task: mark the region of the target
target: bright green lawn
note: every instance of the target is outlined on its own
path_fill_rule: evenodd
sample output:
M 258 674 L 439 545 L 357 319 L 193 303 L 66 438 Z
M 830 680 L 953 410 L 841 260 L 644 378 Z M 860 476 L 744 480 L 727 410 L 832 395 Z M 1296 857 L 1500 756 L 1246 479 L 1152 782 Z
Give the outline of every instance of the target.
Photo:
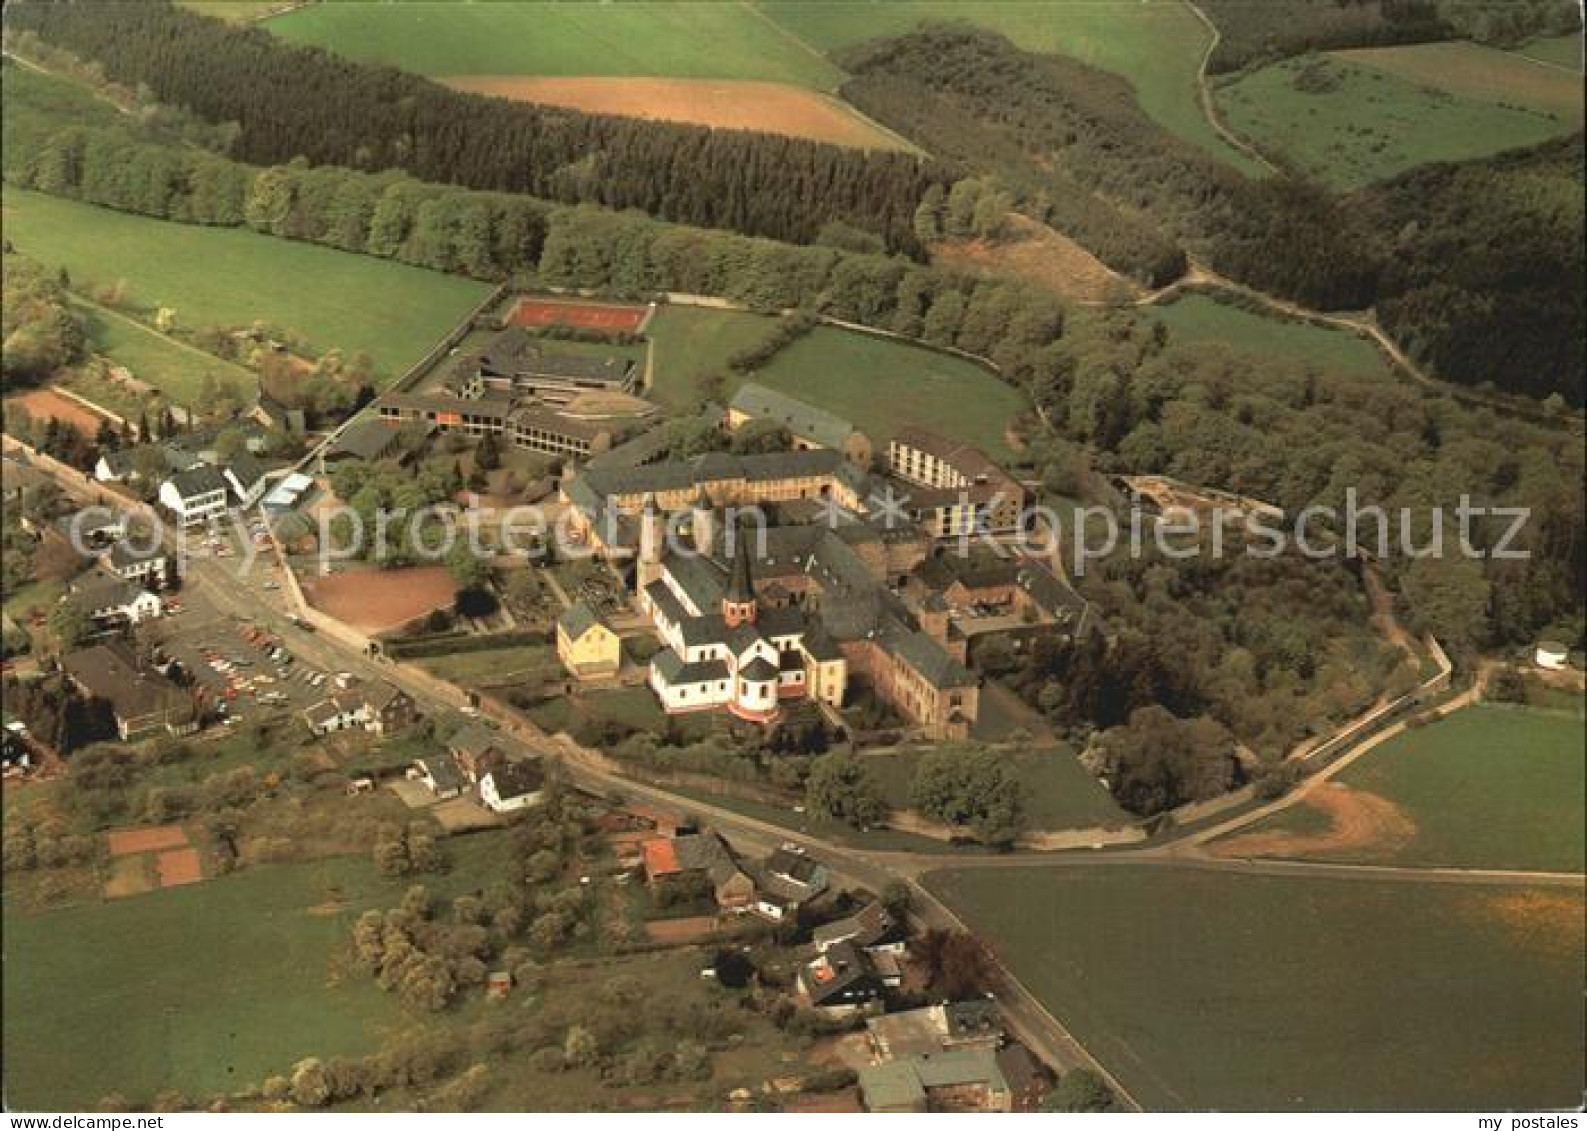
M 1278 356 L 1311 363 L 1327 371 L 1387 376 L 1390 372 L 1376 349 L 1368 342 L 1345 331 L 1269 318 L 1204 295 L 1190 294 L 1168 305 L 1149 308 L 1146 315 L 1168 325 L 1174 342 L 1217 343 L 1264 356 Z
M 253 389 L 254 377 L 250 372 L 228 361 L 184 346 L 128 319 L 86 304 L 79 304 L 78 309 L 85 319 L 93 351 L 130 370 L 135 378 L 152 386 L 167 398 L 184 405 L 195 405 L 206 374 L 244 391 Z
M 403 885 L 378 879 L 362 857 L 256 868 L 209 882 L 113 901 L 5 918 L 4 1007 L 8 1107 L 85 1111 L 110 1092 L 145 1102 L 166 1087 L 199 1097 L 241 1089 L 307 1055 L 355 1054 L 375 1048 L 383 1028 L 400 1023 L 402 1014 L 390 999 L 360 975 L 331 983 L 330 961 L 345 945 L 351 922 L 364 908 L 394 904 Z
M 5 236 L 22 251 L 50 265 L 66 264 L 77 288 L 126 280 L 131 302 L 140 307 L 171 306 L 184 326 L 243 326 L 259 319 L 301 333 L 318 353 L 337 347 L 349 355 L 367 350 L 381 374 L 393 378 L 424 354 L 488 292 L 484 284 L 397 263 L 233 229 L 207 228 L 134 216 L 8 187 L 4 195 Z
M 1579 1104 L 1584 1045 L 1582 895 L 1577 891 L 1277 878 L 1124 867 L 959 869 L 929 875 L 925 881 L 988 939 L 1021 980 L 1149 1110 L 1494 1110 L 1563 1107 Z
M 820 327 L 782 351 L 753 380 L 824 407 L 848 419 L 878 443 L 910 425 L 927 428 L 979 446 L 995 458 L 1008 458 L 1007 425 L 1026 405 L 1019 391 L 969 361 L 891 340 L 830 327 Z M 656 398 L 673 410 L 685 409 L 701 400 L 700 379 L 708 374 L 725 376 L 723 395 L 729 398 L 743 380 L 727 367 L 727 358 L 738 349 L 762 339 L 771 321 L 758 315 L 668 306 L 653 320 L 649 331 L 655 343 Z
M 1504 869 L 1583 871 L 1586 854 L 1581 803 L 1587 786 L 1583 755 L 1587 724 L 1581 715 L 1498 705 L 1479 705 L 1390 739 L 1337 777 L 1345 785 L 1385 797 L 1400 807 L 1417 827 L 1416 835 L 1398 851 L 1359 849 L 1318 853 L 1315 858 L 1351 862 Z M 1245 831 L 1318 831 L 1315 811 L 1299 804 Z
M 1283 157 L 1303 174 L 1342 188 L 1356 188 L 1428 162 L 1470 159 L 1542 141 L 1567 131 L 1580 123 L 1580 116 L 1525 108 L 1518 96 L 1505 105 L 1474 92 L 1455 93 L 1430 85 L 1428 74 L 1415 77 L 1382 69 L 1378 63 L 1403 56 L 1370 55 L 1374 65 L 1365 65 L 1362 52 L 1346 52 L 1322 58 L 1295 58 L 1256 71 L 1217 87 L 1217 100 L 1229 126 L 1268 153 Z M 1323 68 L 1336 87 L 1323 93 L 1296 89 L 1297 76 L 1310 67 Z M 1486 57 L 1507 61 L 1505 65 L 1569 80 L 1567 76 L 1492 50 Z M 1471 75 L 1474 84 L 1491 76 Z
M 963 20 L 997 31 L 1025 50 L 1068 55 L 1122 76 L 1134 85 L 1143 108 L 1165 128 L 1247 173 L 1261 173 L 1260 167 L 1220 139 L 1201 112 L 1195 78 L 1211 34 L 1182 0 L 910 0 L 894 3 L 858 3 L 853 0 L 768 0 L 759 6 L 784 26 L 815 47 L 829 51 L 877 37 L 905 33 L 923 22 Z
M 1583 35 L 1579 32 L 1573 35 L 1552 37 L 1535 40 L 1515 50 L 1515 54 L 1534 60 L 1566 68 L 1580 75 L 1583 61 Z
M 387 63 L 425 75 L 577 75 L 695 77 L 777 81 L 820 90 L 835 89 L 843 74 L 817 52 L 797 42 L 747 4 L 720 2 L 525 3 L 521 2 L 458 3 L 453 0 L 412 0 L 391 4 L 338 0 L 316 4 L 268 21 L 264 26 L 287 40 L 327 48 L 359 60 Z
M 1068 747 L 1003 751 L 1003 756 L 1012 765 L 1023 788 L 1022 797 L 1029 829 L 1037 831 L 1124 824 L 1130 820 L 1091 774 L 1084 769 Z M 874 774 L 890 807 L 907 808 L 910 788 L 922 751 L 909 751 L 865 756 L 864 763 Z

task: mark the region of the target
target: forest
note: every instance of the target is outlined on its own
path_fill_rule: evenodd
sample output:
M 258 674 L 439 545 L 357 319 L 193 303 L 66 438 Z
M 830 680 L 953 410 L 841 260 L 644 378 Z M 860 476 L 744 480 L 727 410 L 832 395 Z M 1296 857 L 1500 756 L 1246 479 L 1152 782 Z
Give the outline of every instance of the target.
M 1220 40 L 1207 64 L 1210 75 L 1233 72 L 1309 52 L 1466 38 L 1500 47 L 1513 47 L 1534 36 L 1566 34 L 1581 27 L 1579 6 L 1572 0 L 1261 0 L 1199 0 L 1199 4 L 1219 30 Z
M 397 69 L 358 64 L 317 49 L 290 46 L 260 29 L 224 23 L 158 0 L 104 4 L 71 4 L 36 1 L 7 6 L 8 31 L 33 33 L 54 46 L 100 63 L 109 79 L 127 87 L 147 87 L 158 99 L 216 123 L 236 123 L 228 153 L 245 162 L 270 165 L 301 157 L 315 165 L 342 165 L 366 171 L 401 169 L 424 181 L 640 210 L 665 219 L 808 243 L 834 218 L 883 238 L 890 249 L 919 255 L 910 220 L 925 186 L 948 178 L 948 171 L 906 154 L 862 151 L 773 135 L 611 117 L 459 93 Z
M 1078 239 L 1103 261 L 1146 282 L 1158 281 L 1173 263 L 1147 233 L 1150 224 L 1215 270 L 1251 287 L 1319 309 L 1379 309 L 1385 325 L 1408 352 L 1447 379 L 1469 384 L 1486 382 L 1542 399 L 1555 392 L 1574 406 L 1583 401 L 1583 267 L 1577 255 L 1582 231 L 1581 134 L 1535 149 L 1457 165 L 1428 166 L 1346 198 L 1290 177 L 1252 181 L 1172 136 L 1145 116 L 1124 81 L 1072 61 L 1020 52 L 1000 36 L 961 25 L 938 25 L 916 34 L 865 45 L 843 59 L 855 76 L 843 91 L 869 114 L 964 165 L 991 169 L 1020 195 L 1017 204 Z M 1118 215 L 1131 217 L 1124 228 L 1092 222 L 1093 203 Z

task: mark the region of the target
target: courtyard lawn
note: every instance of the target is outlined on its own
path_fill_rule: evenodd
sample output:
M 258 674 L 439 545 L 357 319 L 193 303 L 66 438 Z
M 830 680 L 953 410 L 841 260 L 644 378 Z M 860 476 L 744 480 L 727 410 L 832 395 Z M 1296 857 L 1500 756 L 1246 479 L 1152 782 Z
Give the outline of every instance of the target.
M 1389 377 L 1392 373 L 1373 344 L 1345 331 L 1267 317 L 1205 295 L 1189 294 L 1170 304 L 1148 308 L 1146 316 L 1167 325 L 1173 341 L 1184 343 L 1220 343 L 1243 351 L 1269 357 L 1278 356 L 1311 363 L 1326 371 Z
M 377 878 L 368 859 L 344 857 L 310 864 L 265 866 L 208 882 L 107 902 L 88 903 L 35 914 L 6 913 L 4 979 L 8 1106 L 22 1109 L 87 1110 L 112 1092 L 142 1103 L 168 1087 L 199 1098 L 241 1090 L 305 1057 L 363 1053 L 376 1047 L 383 1030 L 402 1023 L 402 1011 L 361 974 L 333 972 L 333 959 L 344 950 L 351 922 L 363 909 L 395 903 L 405 885 Z
M 764 369 L 744 378 L 728 369 L 727 359 L 737 350 L 764 338 L 771 320 L 760 315 L 695 308 L 664 307 L 649 328 L 655 344 L 655 398 L 674 411 L 685 410 L 710 394 L 704 378 L 723 376 L 722 398 L 728 399 L 744 380 L 752 380 L 821 406 L 849 420 L 879 444 L 912 424 L 979 446 L 995 459 L 1011 457 L 1007 426 L 1026 405 L 1022 393 L 971 361 L 898 341 L 822 325 L 776 355 Z
M 1215 95 L 1229 126 L 1269 153 L 1287 160 L 1305 175 L 1344 189 L 1359 187 L 1428 162 L 1466 160 L 1540 142 L 1581 127 L 1582 117 L 1580 83 L 1568 73 L 1473 44 L 1429 44 L 1412 47 L 1380 48 L 1290 59 L 1220 84 Z
M 1162 126 L 1248 174 L 1261 174 L 1261 167 L 1220 138 L 1201 111 L 1196 88 L 1198 68 L 1212 35 L 1188 6 L 1176 0 L 1134 0 L 1130 3 L 1080 3 L 1069 0 L 1035 0 L 1019 4 L 1000 0 L 907 0 L 890 3 L 856 3 L 851 0 L 769 0 L 759 5 L 770 17 L 813 47 L 829 52 L 879 37 L 903 34 L 927 22 L 964 21 L 998 32 L 1024 50 L 1069 56 L 1124 77 L 1133 85 L 1143 109 Z
M 1480 705 L 1461 710 L 1435 723 L 1409 730 L 1382 744 L 1338 776 L 1340 783 L 1391 801 L 1415 827 L 1414 835 L 1400 844 L 1329 849 L 1304 855 L 1309 859 L 1399 865 L 1581 872 L 1587 864 L 1580 802 L 1587 787 L 1582 750 L 1587 723 L 1581 714 L 1503 705 Z M 1314 809 L 1301 803 L 1240 833 L 1292 832 L 1307 835 L 1327 831 Z
M 316 354 L 338 347 L 347 355 L 367 351 L 382 377 L 394 378 L 436 344 L 489 290 L 485 284 L 388 261 L 234 229 L 199 227 L 134 216 L 41 194 L 7 188 L 3 201 L 6 236 L 18 249 L 50 266 L 67 266 L 75 287 L 91 294 L 94 286 L 126 281 L 130 301 L 139 308 L 173 307 L 182 326 L 238 327 L 260 320 L 302 335 Z
M 286 40 L 330 49 L 355 59 L 384 63 L 422 74 L 441 76 L 483 75 L 650 76 L 767 80 L 821 90 L 835 89 L 843 74 L 817 51 L 799 42 L 748 4 L 629 2 L 619 4 L 506 2 L 475 4 L 429 0 L 379 4 L 353 1 L 312 4 L 268 21 L 264 26 Z
M 1280 878 L 1124 867 L 960 868 L 927 875 L 927 886 L 961 913 L 1009 964 L 1015 974 L 1149 1110 L 1495 1110 L 1569 1107 L 1579 1103 L 1583 1053 L 1583 897 L 1579 891 Z
M 1068 746 L 1039 749 L 1009 749 L 1001 752 L 1014 769 L 1021 786 L 1028 828 L 1035 831 L 1122 825 L 1134 821 L 1080 764 Z M 909 791 L 923 750 L 902 750 L 894 753 L 866 755 L 863 763 L 873 772 L 890 807 L 908 808 Z

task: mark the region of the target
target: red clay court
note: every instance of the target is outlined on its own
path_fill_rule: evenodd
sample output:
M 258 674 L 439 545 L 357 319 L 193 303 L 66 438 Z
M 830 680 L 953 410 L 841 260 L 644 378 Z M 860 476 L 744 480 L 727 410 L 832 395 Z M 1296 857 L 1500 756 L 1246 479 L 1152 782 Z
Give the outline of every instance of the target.
M 535 328 L 559 325 L 614 332 L 637 333 L 643 326 L 650 312 L 649 307 L 629 305 L 535 299 L 525 299 L 518 302 L 509 320 L 511 325 Z

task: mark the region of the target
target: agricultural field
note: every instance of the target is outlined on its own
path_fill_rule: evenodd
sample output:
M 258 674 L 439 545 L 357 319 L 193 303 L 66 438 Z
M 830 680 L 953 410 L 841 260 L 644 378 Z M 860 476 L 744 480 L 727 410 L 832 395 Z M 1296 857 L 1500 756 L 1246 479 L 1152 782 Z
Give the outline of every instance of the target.
M 1582 74 L 1583 60 L 1583 35 L 1579 32 L 1573 35 L 1540 38 L 1515 49 L 1512 53 L 1537 62 L 1565 69 L 1577 75 Z
M 405 882 L 379 879 L 367 859 L 345 857 L 312 863 L 262 866 L 212 881 L 32 914 L 6 912 L 5 1014 L 9 1107 L 84 1111 L 112 1092 L 143 1103 L 169 1087 L 197 1097 L 236 1091 L 284 1069 L 304 1055 L 358 1054 L 377 1047 L 382 1032 L 403 1018 L 394 1002 L 363 977 L 332 978 L 332 958 L 343 948 L 351 922 L 364 908 L 394 904 Z
M 66 265 L 76 288 L 92 294 L 94 288 L 125 281 L 130 302 L 139 308 L 174 307 L 179 324 L 192 328 L 246 326 L 258 320 L 302 335 L 316 354 L 338 347 L 348 356 L 367 351 L 381 377 L 392 379 L 432 348 L 489 290 L 484 284 L 406 265 L 235 229 L 200 227 L 135 216 L 9 187 L 2 198 L 6 235 L 18 249 L 49 265 Z
M 829 94 L 780 83 L 741 80 L 591 76 L 566 77 L 458 76 L 441 80 L 452 89 L 506 99 L 564 107 L 594 113 L 653 119 L 731 129 L 755 130 L 854 147 L 876 149 L 912 149 L 908 142 Z
M 1388 377 L 1392 373 L 1375 346 L 1343 330 L 1279 320 L 1204 295 L 1188 294 L 1174 302 L 1146 309 L 1144 316 L 1167 325 L 1174 343 L 1221 344 L 1250 354 L 1309 362 L 1326 371 Z
M 908 0 L 894 3 L 853 3 L 848 0 L 767 0 L 758 7 L 804 42 L 829 53 L 878 37 L 909 32 L 923 23 L 962 20 L 998 32 L 1023 50 L 1067 55 L 1130 80 L 1146 113 L 1170 131 L 1250 175 L 1263 172 L 1260 166 L 1221 139 L 1202 113 L 1197 92 L 1198 68 L 1212 36 L 1188 5 L 1175 0 L 1152 0 L 1127 4 L 1049 2 L 1009 3 L 996 0 Z
M 820 327 L 779 353 L 753 380 L 824 407 L 848 419 L 875 439 L 885 439 L 908 424 L 931 429 L 982 447 L 993 458 L 1007 459 L 1012 455 L 1007 434 L 1009 424 L 1026 406 L 1021 392 L 969 361 L 896 341 L 830 327 Z M 655 384 L 651 395 L 671 411 L 686 411 L 708 395 L 706 378 L 723 376 L 721 396 L 728 399 L 744 379 L 727 368 L 731 354 L 762 339 L 770 319 L 757 315 L 697 308 L 667 307 L 658 314 L 648 329 L 654 345 Z
M 1262 150 L 1295 166 L 1303 174 L 1344 189 L 1357 188 L 1429 162 L 1471 159 L 1543 141 L 1581 126 L 1582 117 L 1580 84 L 1568 73 L 1473 44 L 1433 44 L 1342 52 L 1286 60 L 1219 85 L 1215 95 L 1228 125 Z
M 1219 854 L 1277 856 L 1356 863 L 1581 872 L 1587 864 L 1580 808 L 1586 783 L 1581 750 L 1584 724 L 1582 714 L 1499 705 L 1478 705 L 1394 737 L 1337 776 L 1338 789 L 1313 804 L 1313 797 L 1214 845 Z
M 1078 868 L 962 868 L 929 874 L 926 885 L 964 916 L 1030 989 L 1149 1110 L 1449 1110 L 1565 1108 L 1578 1104 L 1585 1020 L 1582 994 L 1583 896 L 1575 890 L 1294 879 L 1121 866 Z
M 1040 831 L 1122 825 L 1134 820 L 1119 808 L 1098 781 L 1082 767 L 1070 748 L 1064 747 L 1009 749 L 1003 752 L 1021 784 L 1028 829 Z M 912 750 L 865 756 L 864 763 L 874 775 L 889 806 L 896 809 L 908 808 L 909 793 L 921 752 Z
M 380 4 L 335 0 L 314 4 L 269 20 L 264 26 L 288 41 L 326 48 L 359 60 L 379 62 L 429 76 L 650 76 L 755 80 L 785 83 L 813 90 L 835 90 L 843 73 L 814 50 L 798 42 L 749 4 L 635 2 L 618 4 L 465 3 L 430 0 Z

